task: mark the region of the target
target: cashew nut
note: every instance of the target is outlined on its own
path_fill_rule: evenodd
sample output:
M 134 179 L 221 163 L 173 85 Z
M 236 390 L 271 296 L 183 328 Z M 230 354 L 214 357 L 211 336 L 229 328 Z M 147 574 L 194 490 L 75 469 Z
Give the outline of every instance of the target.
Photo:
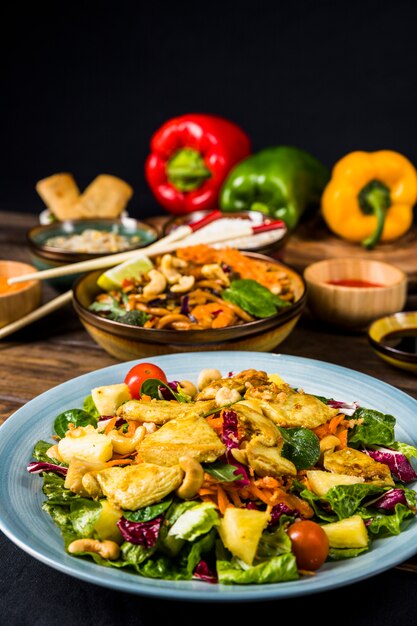
M 179 458 L 179 466 L 184 470 L 185 474 L 183 481 L 176 491 L 176 493 L 180 498 L 185 499 L 193 498 L 197 494 L 203 483 L 204 479 L 204 470 L 200 463 L 195 459 L 189 456 L 184 456 Z
M 150 295 L 157 295 L 161 293 L 165 290 L 167 283 L 165 276 L 157 270 L 151 269 L 148 273 L 149 279 L 150 277 L 150 281 L 143 289 L 143 294 L 147 296 Z
M 198 377 L 197 384 L 198 389 L 201 390 L 214 380 L 217 380 L 223 378 L 219 370 L 207 368 L 202 370 L 201 371 Z
M 169 284 L 173 284 L 179 282 L 182 276 L 173 266 L 173 259 L 172 255 L 168 254 L 164 254 L 162 258 L 160 263 L 160 267 L 161 271 Z
M 88 472 L 82 476 L 81 482 L 84 489 L 91 498 L 96 499 L 100 498 L 103 494 L 101 487 L 96 477 L 96 472 Z
M 184 392 L 184 393 L 188 395 L 192 398 L 196 395 L 198 391 L 196 387 L 191 381 L 185 380 L 180 380 L 179 383 L 181 388 Z
M 58 445 L 53 445 L 46 451 L 46 455 L 52 459 L 58 460 L 58 461 L 62 462 L 63 460 L 58 450 Z
M 225 387 L 221 387 L 217 392 L 215 398 L 216 405 L 219 407 L 243 400 L 240 394 L 236 389 L 232 389 Z
M 68 547 L 68 552 L 72 554 L 91 552 L 98 554 L 104 559 L 115 560 L 119 557 L 120 549 L 116 542 L 109 540 L 100 541 L 92 538 L 83 538 L 71 542 Z
M 228 277 L 219 264 L 205 264 L 201 269 L 201 273 L 208 279 L 212 279 L 220 281 L 221 284 L 225 286 L 230 286 L 230 281 Z
M 118 430 L 114 430 L 110 431 L 107 435 L 112 441 L 113 446 L 113 450 L 115 453 L 123 455 L 130 454 L 134 451 L 140 442 L 142 441 L 146 434 L 146 429 L 142 426 L 138 426 L 136 429 L 134 434 L 131 438 L 123 436 Z
M 340 441 L 338 437 L 334 435 L 327 435 L 320 440 L 320 461 L 324 460 L 323 459 L 323 455 L 327 452 L 333 452 L 336 447 L 340 445 Z
M 75 493 L 84 496 L 91 495 L 83 483 L 84 476 L 94 471 L 98 471 L 105 468 L 106 464 L 102 462 L 96 462 L 86 461 L 84 458 L 74 457 L 69 461 L 67 474 L 65 478 L 64 487 Z
M 171 291 L 175 293 L 184 293 L 190 290 L 194 286 L 195 280 L 194 276 L 190 275 L 185 275 L 180 277 L 176 284 L 172 285 Z

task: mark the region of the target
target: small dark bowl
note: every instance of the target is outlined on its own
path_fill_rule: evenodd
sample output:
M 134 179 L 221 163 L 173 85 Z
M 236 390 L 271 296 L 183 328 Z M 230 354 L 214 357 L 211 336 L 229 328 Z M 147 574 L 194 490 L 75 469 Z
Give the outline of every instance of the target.
M 274 316 L 225 328 L 187 331 L 145 328 L 124 324 L 98 316 L 87 308 L 102 290 L 97 286 L 97 278 L 103 272 L 100 270 L 86 274 L 77 280 L 73 287 L 73 305 L 84 327 L 95 341 L 111 355 L 122 361 L 128 361 L 133 359 L 170 353 L 200 351 L 229 350 L 270 351 L 282 342 L 291 333 L 300 317 L 306 303 L 306 286 L 303 278 L 293 270 L 272 258 L 255 253 L 245 253 L 250 257 L 279 264 L 293 278 L 296 299 L 294 303 Z
M 109 219 L 74 220 L 35 226 L 27 232 L 27 240 L 33 265 L 39 270 L 44 270 L 100 257 L 110 253 L 105 252 L 95 253 L 75 252 L 51 246 L 46 243 L 49 238 L 62 235 L 82 234 L 87 228 L 107 232 L 112 232 L 130 237 L 137 236 L 138 240 L 129 249 L 139 249 L 152 243 L 158 239 L 157 230 L 150 225 L 132 218 L 127 217 L 113 220 Z M 58 289 L 68 289 L 81 274 L 72 274 L 47 281 Z M 113 252 L 117 254 L 120 250 Z
M 408 335 L 410 338 L 403 343 L 410 344 L 415 350 L 417 342 L 417 311 L 403 311 L 377 319 L 371 325 L 368 330 L 368 339 L 375 353 L 382 359 L 393 366 L 412 373 L 417 374 L 417 351 L 407 351 L 402 348 L 401 336 Z M 394 332 L 398 339 L 398 343 L 390 344 L 387 340 L 387 336 L 393 336 Z
M 234 244 L 231 240 L 223 245 L 238 247 L 242 251 L 253 252 L 273 256 L 279 256 L 279 252 L 286 242 L 288 238 L 289 233 L 288 229 L 284 227 L 283 229 L 262 233 L 249 237 L 245 237 L 242 243 L 237 240 Z M 202 210 L 171 218 L 165 224 L 162 235 L 166 235 L 176 228 L 182 225 L 187 225 L 201 219 L 211 212 Z M 241 212 L 223 213 L 223 219 L 235 219 L 246 220 L 253 226 L 259 226 L 273 221 L 273 219 L 258 211 L 239 211 Z

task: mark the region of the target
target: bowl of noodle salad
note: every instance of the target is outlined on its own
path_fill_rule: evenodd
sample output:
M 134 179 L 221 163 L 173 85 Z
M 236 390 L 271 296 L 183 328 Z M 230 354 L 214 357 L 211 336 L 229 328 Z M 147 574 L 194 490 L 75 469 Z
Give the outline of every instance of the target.
M 73 301 L 75 309 L 86 330 L 101 347 L 120 360 L 130 360 L 137 357 L 185 351 L 231 349 L 270 351 L 282 342 L 294 328 L 306 304 L 306 288 L 303 278 L 289 267 L 275 259 L 262 254 L 246 252 L 231 248 L 215 249 L 205 244 L 180 248 L 175 253 L 159 255 L 151 259 L 143 256 L 140 263 L 125 264 L 107 272 L 97 271 L 85 274 L 74 284 Z

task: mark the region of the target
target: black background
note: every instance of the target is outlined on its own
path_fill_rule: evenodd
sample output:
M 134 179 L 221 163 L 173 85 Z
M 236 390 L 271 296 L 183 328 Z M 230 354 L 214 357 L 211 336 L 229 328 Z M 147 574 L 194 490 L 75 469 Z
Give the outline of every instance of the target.
M 100 172 L 121 176 L 135 188 L 129 207 L 130 214 L 139 218 L 164 212 L 156 205 L 143 174 L 151 134 L 169 117 L 188 112 L 210 112 L 226 116 L 241 125 L 251 136 L 254 151 L 273 144 L 292 144 L 312 152 L 330 167 L 349 150 L 397 149 L 417 164 L 415 133 L 417 72 L 416 3 L 411 0 L 397 0 L 393 2 L 282 1 L 166 2 L 155 0 L 144 3 L 101 2 L 37 3 L 25 9 L 19 1 L 2 13 L 2 86 L 3 118 L 0 181 L 0 209 L 39 212 L 45 207 L 35 191 L 36 180 L 60 171 L 71 171 L 82 189 Z

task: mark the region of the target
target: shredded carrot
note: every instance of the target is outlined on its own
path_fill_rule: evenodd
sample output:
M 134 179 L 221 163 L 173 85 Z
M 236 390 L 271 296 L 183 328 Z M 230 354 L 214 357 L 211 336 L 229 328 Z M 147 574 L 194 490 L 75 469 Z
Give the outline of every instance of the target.
M 230 503 L 224 490 L 220 485 L 218 485 L 217 492 L 217 500 L 219 509 L 221 514 L 224 514 L 225 510 L 230 506 Z
M 110 467 L 118 465 L 126 465 L 134 463 L 132 459 L 125 459 L 121 458 L 119 459 L 114 459 L 106 463 L 106 467 Z
M 236 490 L 233 490 L 225 489 L 226 492 L 232 501 L 234 506 L 238 508 L 242 506 L 242 502 Z
M 338 414 L 330 420 L 330 421 L 315 428 L 313 431 L 319 439 L 322 439 L 326 436 L 330 434 L 335 434 L 338 427 L 343 421 L 345 418 L 345 414 Z
M 137 428 L 140 424 L 138 422 L 131 420 L 133 421 L 129 421 L 128 426 L 126 433 L 125 432 L 126 437 L 133 437 Z
M 329 430 L 330 434 L 336 434 L 337 427 L 340 425 L 343 420 L 344 420 L 345 416 L 344 414 L 339 414 L 332 418 L 329 423 Z
M 142 394 L 140 397 L 140 399 L 146 401 L 150 401 L 152 399 L 151 396 L 150 396 L 146 394 Z
M 198 493 L 200 496 L 207 495 L 215 495 L 216 493 L 216 488 L 214 487 L 211 488 L 203 487 L 199 489 Z
M 255 498 L 260 500 L 266 504 L 270 504 L 270 497 L 264 493 L 264 491 L 260 489 L 255 485 L 251 482 L 250 487 L 249 485 L 249 490 L 251 493 Z
M 116 416 L 109 421 L 104 430 L 104 434 L 106 434 L 107 435 L 114 427 L 118 419 L 118 417 Z
M 340 449 L 346 448 L 348 443 L 348 432 L 347 428 L 342 430 L 338 431 L 336 435 L 340 441 L 340 445 L 336 447 Z
M 222 431 L 223 423 L 223 419 L 220 415 L 220 417 L 215 417 L 209 416 L 206 420 L 208 424 L 212 427 L 215 432 L 218 433 Z

